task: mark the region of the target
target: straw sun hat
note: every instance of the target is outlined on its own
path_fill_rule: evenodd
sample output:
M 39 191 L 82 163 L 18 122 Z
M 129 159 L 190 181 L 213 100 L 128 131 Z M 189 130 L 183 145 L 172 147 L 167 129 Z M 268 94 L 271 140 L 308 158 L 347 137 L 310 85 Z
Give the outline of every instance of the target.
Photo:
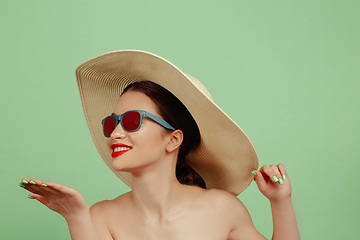
M 191 152 L 187 157 L 188 164 L 196 170 L 204 180 L 208 188 L 214 188 L 223 189 L 236 195 L 243 191 L 251 182 L 253 178 L 250 170 L 258 168 L 258 158 L 254 147 L 249 139 L 239 126 L 214 103 L 210 95 L 203 85 L 196 79 L 184 73 L 168 61 L 156 55 L 147 52 L 134 50 L 121 50 L 107 53 L 97 56 L 79 65 L 76 70 L 76 75 L 85 117 L 92 137 L 96 147 L 104 161 L 115 174 L 125 183 L 131 187 L 131 174 L 126 172 L 117 172 L 111 167 L 112 158 L 106 144 L 106 139 L 103 135 L 101 120 L 112 113 L 116 102 L 125 87 L 134 82 L 144 80 L 150 80 L 164 87 L 177 97 L 187 108 L 197 122 L 201 136 L 201 143 L 195 152 Z

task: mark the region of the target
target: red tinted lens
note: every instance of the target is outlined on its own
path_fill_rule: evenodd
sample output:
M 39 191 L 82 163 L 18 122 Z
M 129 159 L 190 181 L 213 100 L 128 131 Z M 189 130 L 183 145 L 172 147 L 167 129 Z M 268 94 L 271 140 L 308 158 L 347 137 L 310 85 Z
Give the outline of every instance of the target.
M 141 116 L 139 112 L 129 112 L 125 114 L 124 114 L 122 118 L 122 125 L 124 129 L 124 130 L 129 131 L 133 131 L 138 129 L 140 125 L 140 120 Z
M 104 131 L 105 136 L 110 136 L 112 132 L 113 132 L 116 127 L 116 118 L 114 117 L 109 117 L 107 118 L 106 118 L 103 125 Z

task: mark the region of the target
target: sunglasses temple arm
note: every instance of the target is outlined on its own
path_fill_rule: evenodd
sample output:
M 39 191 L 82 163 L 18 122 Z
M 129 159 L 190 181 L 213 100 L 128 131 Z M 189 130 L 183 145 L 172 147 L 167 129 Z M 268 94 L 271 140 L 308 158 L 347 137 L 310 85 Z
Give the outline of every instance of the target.
M 145 115 L 147 116 L 161 125 L 167 129 L 171 130 L 175 130 L 175 128 L 174 128 L 168 123 L 164 120 L 160 118 L 155 115 L 152 114 L 148 112 L 147 111 Z

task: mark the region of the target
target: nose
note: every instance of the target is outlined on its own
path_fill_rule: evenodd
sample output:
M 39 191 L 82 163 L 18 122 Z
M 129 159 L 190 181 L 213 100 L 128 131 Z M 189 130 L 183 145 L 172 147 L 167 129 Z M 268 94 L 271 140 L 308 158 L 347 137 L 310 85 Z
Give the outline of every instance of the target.
M 110 138 L 115 139 L 122 139 L 126 138 L 127 134 L 127 132 L 122 128 L 121 124 L 118 124 L 112 133 L 111 132 Z

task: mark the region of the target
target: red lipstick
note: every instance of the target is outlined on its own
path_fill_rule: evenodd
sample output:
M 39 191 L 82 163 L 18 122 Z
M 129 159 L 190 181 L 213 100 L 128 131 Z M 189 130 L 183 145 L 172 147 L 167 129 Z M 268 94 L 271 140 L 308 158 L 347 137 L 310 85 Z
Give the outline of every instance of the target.
M 111 147 L 112 151 L 113 149 L 112 156 L 114 158 L 115 158 L 122 155 L 123 154 L 129 151 L 132 147 L 125 144 L 118 143 L 116 144 L 112 144 Z

